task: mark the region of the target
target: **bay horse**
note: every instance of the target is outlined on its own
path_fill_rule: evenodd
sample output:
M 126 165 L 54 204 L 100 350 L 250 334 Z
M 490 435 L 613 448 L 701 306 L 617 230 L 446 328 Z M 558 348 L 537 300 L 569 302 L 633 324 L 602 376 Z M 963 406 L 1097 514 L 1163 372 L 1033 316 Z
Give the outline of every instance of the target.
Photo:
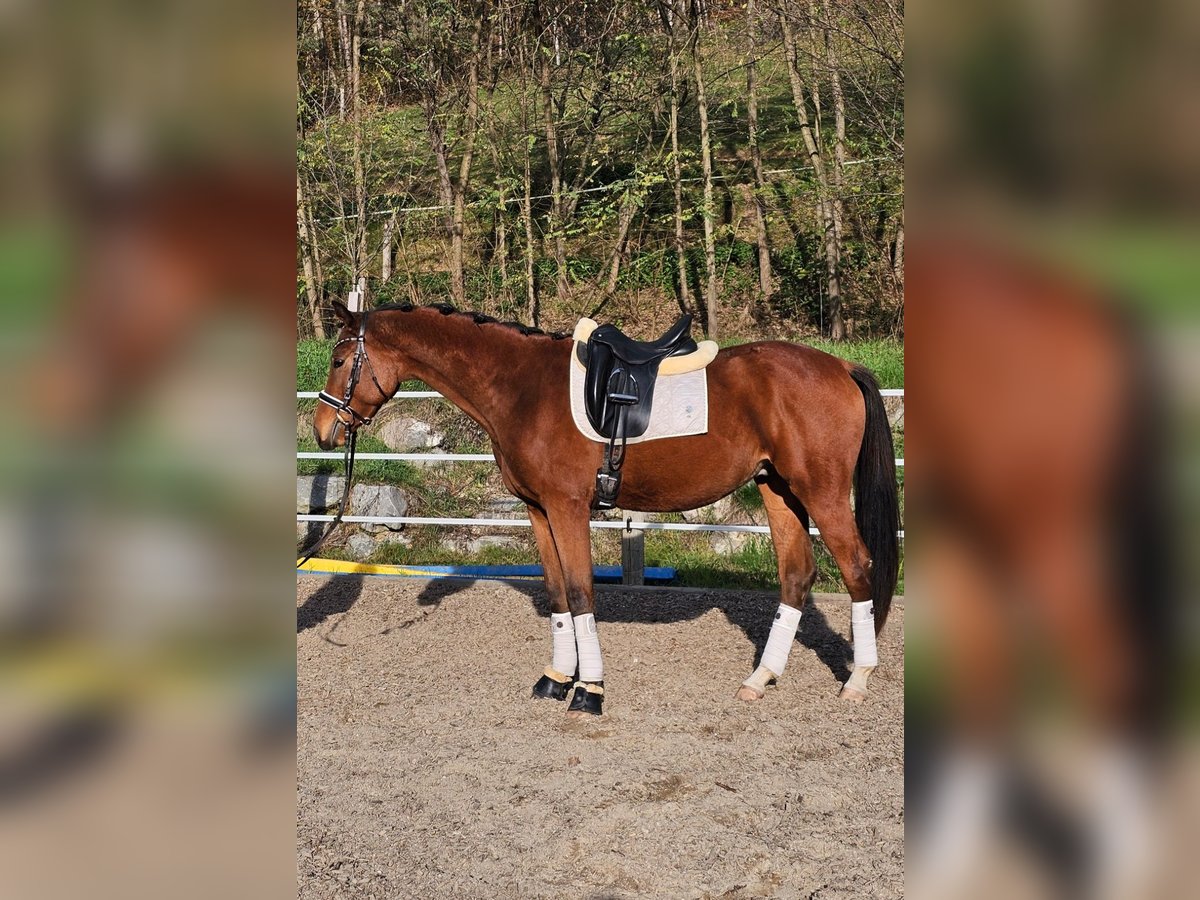
M 866 699 L 869 676 L 877 664 L 875 637 L 887 618 L 898 573 L 898 494 L 891 432 L 877 382 L 867 369 L 805 346 L 767 340 L 723 349 L 708 366 L 708 433 L 629 445 L 619 503 L 623 509 L 652 512 L 681 511 L 709 505 L 753 479 L 761 491 L 777 558 L 782 597 L 759 665 L 735 693 L 738 700 L 761 700 L 768 683 L 781 677 L 817 568 L 808 529 L 810 514 L 843 576 L 851 598 L 855 664 L 840 696 L 857 702 Z M 541 557 L 551 612 L 552 662 L 534 687 L 534 696 L 563 700 L 575 684 L 569 715 L 602 713 L 603 667 L 595 620 L 589 519 L 602 445 L 582 436 L 572 420 L 568 386 L 573 340 L 447 307 L 390 306 L 358 314 L 335 302 L 343 328 L 333 349 L 325 403 L 318 404 L 312 429 L 323 450 L 345 445 L 349 433 L 371 420 L 405 380 L 419 379 L 446 396 L 488 433 L 505 487 L 526 505 Z

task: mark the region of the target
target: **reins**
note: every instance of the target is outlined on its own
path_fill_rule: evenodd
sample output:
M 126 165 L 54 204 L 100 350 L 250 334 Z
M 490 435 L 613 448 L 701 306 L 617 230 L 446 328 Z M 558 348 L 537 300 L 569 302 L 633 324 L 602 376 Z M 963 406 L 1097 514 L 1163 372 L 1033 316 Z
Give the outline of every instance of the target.
M 318 401 L 332 407 L 336 412 L 337 421 L 347 430 L 347 437 L 343 459 L 344 487 L 335 517 L 297 564 L 297 571 L 310 560 L 341 523 L 349 507 L 355 458 L 358 427 L 370 424 L 373 417 L 365 417 L 352 408 L 351 402 L 365 362 L 373 382 L 384 398 L 391 397 L 379 383 L 365 348 L 365 335 L 368 313 L 364 310 L 361 314 L 357 337 L 343 338 L 335 344 L 331 352 L 335 352 L 338 346 L 349 341 L 357 341 L 351 371 L 344 394 L 340 399 L 322 390 L 318 395 Z M 343 419 L 342 412 L 349 413 L 349 419 Z

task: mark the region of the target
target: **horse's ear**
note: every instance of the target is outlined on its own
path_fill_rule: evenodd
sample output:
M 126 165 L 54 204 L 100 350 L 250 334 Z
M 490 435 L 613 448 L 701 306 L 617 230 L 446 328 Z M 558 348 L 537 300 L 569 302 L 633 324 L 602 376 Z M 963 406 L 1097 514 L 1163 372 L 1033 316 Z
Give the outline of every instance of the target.
M 358 322 L 356 315 L 348 309 L 346 305 L 337 299 L 332 302 L 333 311 L 346 327 L 353 329 L 357 328 Z

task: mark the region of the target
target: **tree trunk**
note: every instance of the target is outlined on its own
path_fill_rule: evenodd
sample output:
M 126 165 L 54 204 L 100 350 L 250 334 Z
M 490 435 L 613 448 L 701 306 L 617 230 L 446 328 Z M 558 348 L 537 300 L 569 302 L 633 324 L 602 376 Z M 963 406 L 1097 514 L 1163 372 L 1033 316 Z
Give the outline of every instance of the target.
M 706 330 L 709 338 L 715 339 L 719 333 L 717 302 L 714 225 L 712 165 L 709 130 L 708 111 L 700 52 L 700 35 L 698 26 L 693 41 L 692 51 L 698 103 L 703 180 L 703 214 L 706 275 Z
M 544 123 L 551 180 L 552 209 L 550 226 L 553 240 L 553 249 L 557 272 L 557 292 L 559 297 L 565 297 L 568 291 L 565 251 L 564 217 L 561 163 L 558 140 L 556 107 L 551 88 L 551 63 L 548 56 L 543 52 L 539 71 L 542 97 Z
M 672 15 L 668 17 L 671 89 L 669 116 L 669 125 L 671 145 L 674 204 L 674 242 L 678 273 L 678 295 L 681 312 L 691 311 L 685 249 L 681 167 L 678 136 L 678 120 L 680 93 L 679 53 L 680 49 L 677 37 L 678 24 L 682 19 L 677 10 L 672 10 Z
M 368 204 L 364 154 L 361 91 L 361 38 L 365 15 L 365 0 L 358 0 L 352 31 L 351 48 L 350 90 L 353 113 L 353 171 L 356 207 L 356 244 L 353 262 L 354 284 L 364 283 L 368 261 L 367 245 L 368 227 Z M 366 299 L 364 295 L 363 304 L 366 309 Z
M 485 25 L 486 11 L 473 26 L 467 88 L 467 106 L 464 114 L 463 129 L 464 148 L 460 163 L 457 181 L 453 186 L 453 220 L 451 224 L 451 291 L 455 303 L 462 306 L 466 301 L 464 259 L 465 204 L 473 160 L 479 109 L 478 96 L 481 40 Z
M 385 284 L 390 280 L 392 273 L 394 233 L 398 215 L 395 211 L 384 223 L 382 243 L 381 278 L 381 284 Z
M 438 176 L 437 180 L 439 204 L 442 209 L 443 224 L 452 246 L 450 271 L 452 296 L 455 290 L 455 270 L 453 262 L 453 251 L 455 227 L 457 216 L 456 194 L 449 166 L 449 148 L 446 142 L 444 122 L 438 117 L 437 102 L 435 98 L 426 98 L 426 112 L 427 130 Z
M 522 211 L 521 217 L 525 236 L 524 256 L 526 292 L 528 308 L 528 319 L 531 325 L 538 327 L 539 314 L 534 267 L 534 240 L 531 205 L 531 154 L 528 139 L 525 143 L 524 161 Z
M 629 229 L 637 210 L 637 206 L 630 188 L 623 197 L 618 219 L 618 234 L 610 258 L 608 268 L 608 274 L 602 294 L 602 303 L 607 301 L 616 291 L 622 257 L 626 249 Z
M 306 201 L 303 193 L 301 180 L 298 175 L 296 190 L 298 239 L 300 249 L 307 296 L 314 336 L 322 340 L 327 337 L 321 313 L 320 290 L 317 283 L 306 210 Z
M 818 185 L 818 204 L 821 221 L 826 267 L 826 294 L 831 306 L 840 309 L 840 256 L 826 161 L 820 150 L 819 139 L 808 116 L 803 79 L 800 72 L 795 38 L 788 15 L 784 11 L 780 16 L 781 30 L 784 38 L 785 54 L 794 106 L 804 142 Z M 824 314 L 822 314 L 821 329 L 827 333 Z
M 532 182 L 531 165 L 532 147 L 535 141 L 531 126 L 529 82 L 526 77 L 532 74 L 529 59 L 529 44 L 524 32 L 519 46 L 521 79 L 520 92 L 520 105 L 521 140 L 523 145 L 523 170 L 520 218 L 524 236 L 523 258 L 527 307 L 527 320 L 533 327 L 538 327 L 539 314 L 534 261 L 534 237 L 532 213 Z
M 845 138 L 845 104 L 840 79 L 839 64 L 833 43 L 832 24 L 830 18 L 829 0 L 821 0 L 824 17 L 824 40 L 835 119 L 834 158 L 830 181 L 832 194 L 831 201 L 834 238 L 839 270 L 844 229 L 843 177 L 846 157 Z M 837 297 L 831 294 L 829 306 L 830 337 L 834 340 L 845 340 L 846 334 L 839 281 Z
M 748 133 L 754 180 L 754 203 L 756 214 L 757 248 L 759 267 L 759 283 L 763 312 L 769 310 L 773 287 L 765 198 L 766 194 L 761 152 L 758 140 L 758 112 L 756 55 L 758 51 L 758 25 L 755 0 L 747 0 L 746 5 L 749 43 L 747 70 L 747 84 L 748 96 L 747 105 Z
M 500 272 L 501 298 L 505 305 L 511 299 L 508 282 L 507 258 L 508 254 L 507 238 L 506 199 L 502 191 L 499 196 L 499 205 L 496 212 L 496 220 L 495 225 L 496 233 L 495 256 L 498 260 Z

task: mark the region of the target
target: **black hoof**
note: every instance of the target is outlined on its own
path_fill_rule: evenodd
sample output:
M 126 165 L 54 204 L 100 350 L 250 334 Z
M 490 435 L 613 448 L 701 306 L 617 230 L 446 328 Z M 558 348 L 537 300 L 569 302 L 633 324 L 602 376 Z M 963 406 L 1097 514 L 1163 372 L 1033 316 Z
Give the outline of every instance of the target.
M 590 691 L 580 684 L 576 688 L 567 712 L 582 712 L 597 716 L 602 715 L 603 694 Z M 602 688 L 602 682 L 598 683 Z
M 573 681 L 559 682 L 544 674 L 536 683 L 532 690 L 532 698 L 562 701 L 567 698 Z

